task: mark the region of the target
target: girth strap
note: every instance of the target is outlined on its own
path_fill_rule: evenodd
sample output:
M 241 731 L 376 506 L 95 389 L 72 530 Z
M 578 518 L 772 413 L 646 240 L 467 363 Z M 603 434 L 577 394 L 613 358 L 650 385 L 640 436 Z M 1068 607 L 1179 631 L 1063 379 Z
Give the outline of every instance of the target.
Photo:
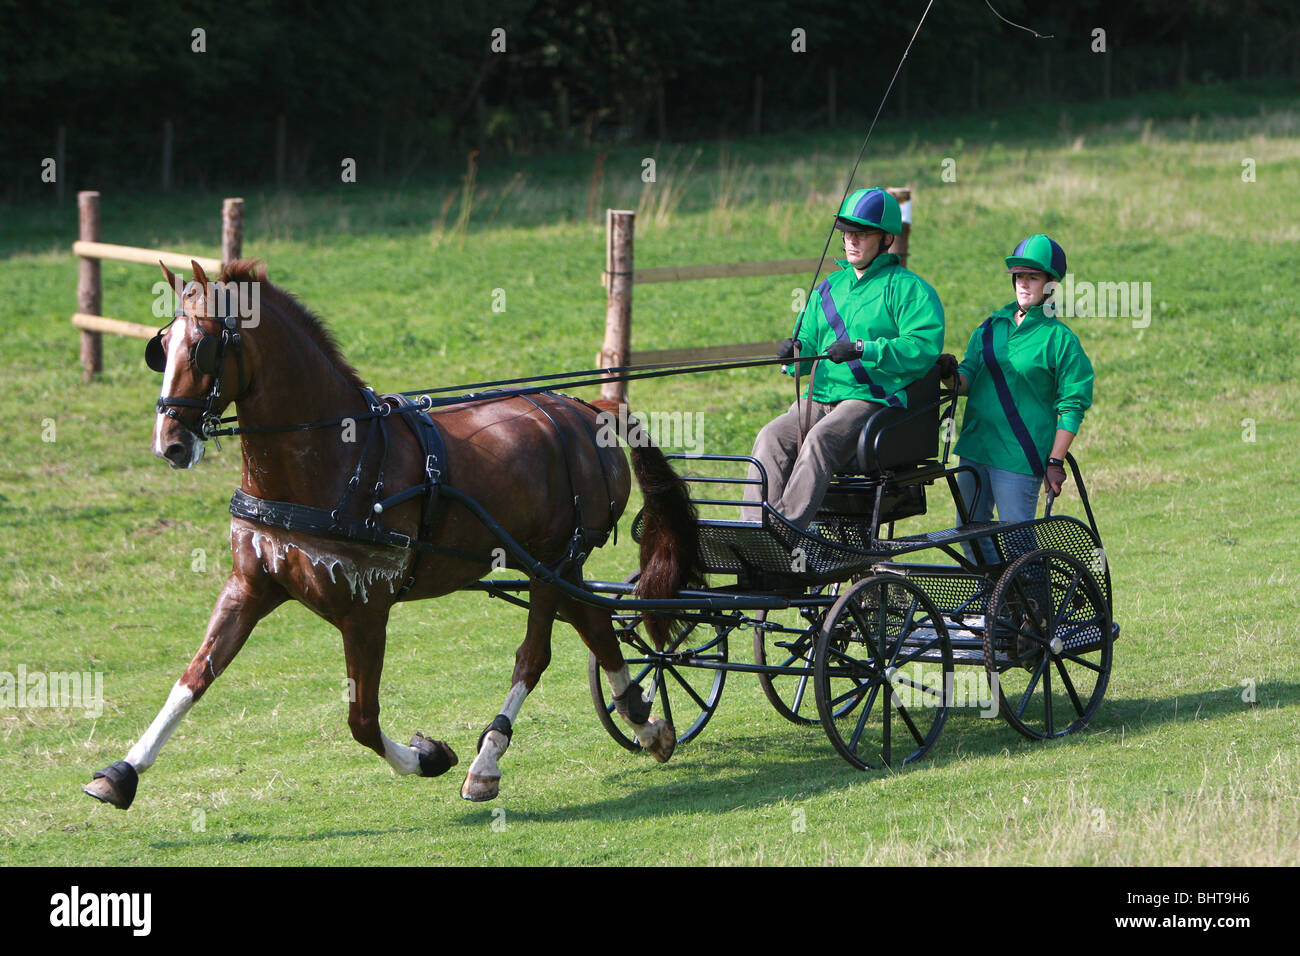
M 489 555 L 478 554 L 414 539 L 372 519 L 365 519 L 311 506 L 258 498 L 236 488 L 231 500 L 230 512 L 233 516 L 288 531 L 307 533 L 341 540 L 373 544 L 445 555 L 482 563 L 490 563 L 492 559 Z

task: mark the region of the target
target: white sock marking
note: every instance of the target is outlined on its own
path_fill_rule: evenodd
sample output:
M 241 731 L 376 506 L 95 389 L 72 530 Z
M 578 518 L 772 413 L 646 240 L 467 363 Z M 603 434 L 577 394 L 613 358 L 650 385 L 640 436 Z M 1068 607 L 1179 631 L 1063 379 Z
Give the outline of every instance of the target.
M 495 778 L 500 776 L 498 761 L 509 746 L 509 739 L 501 732 L 490 729 L 484 737 L 482 747 L 467 772 L 471 775 Z M 528 689 L 523 681 L 517 681 L 510 689 L 500 712 L 506 716 L 513 725 L 528 693 Z
M 125 760 L 133 766 L 138 773 L 147 770 L 154 762 L 160 750 L 193 704 L 194 700 L 192 691 L 178 681 L 171 690 L 164 706 L 146 731 L 127 754 Z
M 399 775 L 408 775 L 419 771 L 419 755 L 414 748 L 394 742 L 381 732 L 381 736 L 384 747 L 384 758 Z

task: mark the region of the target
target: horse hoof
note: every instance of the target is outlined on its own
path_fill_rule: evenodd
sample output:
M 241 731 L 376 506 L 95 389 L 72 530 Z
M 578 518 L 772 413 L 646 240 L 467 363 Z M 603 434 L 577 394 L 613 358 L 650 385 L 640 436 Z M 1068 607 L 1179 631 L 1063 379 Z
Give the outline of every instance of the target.
M 427 738 L 421 733 L 417 731 L 411 740 L 409 746 L 416 750 L 418 756 L 421 776 L 430 777 L 440 776 L 458 763 L 458 757 L 445 741 Z
M 101 801 L 108 803 L 121 810 L 127 810 L 135 798 L 138 782 L 138 774 L 132 765 L 124 761 L 120 761 L 93 775 L 92 782 L 82 788 L 83 792 Z
M 461 789 L 461 795 L 464 799 L 475 802 L 482 802 L 494 799 L 499 795 L 500 775 L 493 777 L 470 773 L 466 778 Z
M 642 741 L 642 746 L 660 763 L 667 762 L 673 754 L 676 744 L 675 730 L 666 720 L 658 720 L 654 725 L 655 735 L 647 742 Z

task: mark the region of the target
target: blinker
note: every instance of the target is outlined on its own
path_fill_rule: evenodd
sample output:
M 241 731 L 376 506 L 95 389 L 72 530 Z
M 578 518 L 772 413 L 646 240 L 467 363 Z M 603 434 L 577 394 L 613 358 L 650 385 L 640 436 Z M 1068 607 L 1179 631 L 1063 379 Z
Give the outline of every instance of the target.
M 163 334 L 161 331 L 148 341 L 145 351 L 145 359 L 147 367 L 160 374 L 165 371 L 167 359 L 161 340 Z
M 212 375 L 216 373 L 218 366 L 218 354 L 221 341 L 220 337 L 205 334 L 193 348 L 192 360 L 198 371 L 206 375 Z
M 191 355 L 191 361 L 199 372 L 206 375 L 214 375 L 218 370 L 218 361 L 222 336 L 205 334 L 194 346 Z M 145 362 L 150 369 L 161 374 L 166 370 L 167 356 L 161 340 L 163 335 L 161 331 L 148 341 L 145 351 Z

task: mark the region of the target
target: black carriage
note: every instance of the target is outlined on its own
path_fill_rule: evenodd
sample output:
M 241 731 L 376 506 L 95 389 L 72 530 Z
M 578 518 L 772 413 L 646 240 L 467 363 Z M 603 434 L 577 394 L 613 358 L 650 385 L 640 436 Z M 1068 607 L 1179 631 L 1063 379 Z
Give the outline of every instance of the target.
M 633 596 L 635 576 L 622 583 L 587 581 L 591 593 L 614 596 L 623 606 L 614 616 L 632 674 L 662 716 L 674 723 L 680 744 L 698 736 L 718 707 L 728 673 L 754 673 L 776 712 L 798 724 L 821 724 L 835 748 L 851 765 L 866 770 L 916 761 L 934 744 L 952 707 L 977 706 L 987 717 L 999 714 L 1021 734 L 1036 739 L 1060 737 L 1082 728 L 1093 718 L 1107 687 L 1118 626 L 1112 620 L 1111 582 L 1102 543 L 1077 463 L 1067 458 L 1089 521 L 1053 514 L 1022 523 L 971 523 L 959 492 L 946 438 L 939 454 L 942 423 L 952 422 L 957 396 L 940 388 L 937 369 L 909 390 L 908 409 L 887 409 L 870 418 L 859 440 L 855 472 L 835 476 L 822 508 L 806 532 L 794 527 L 764 503 L 760 521 L 702 517 L 698 531 L 710 588 L 681 595 L 691 608 L 673 610 L 681 632 L 671 645 L 657 651 L 639 630 L 645 607 Z M 926 489 L 945 481 L 960 523 L 951 529 L 895 537 L 895 523 L 927 513 Z M 753 480 L 712 474 L 684 474 L 698 506 L 740 514 L 741 501 L 726 494 Z M 588 670 L 597 717 L 615 740 L 634 752 L 640 746 L 614 718 L 614 707 L 593 655 Z M 743 456 L 673 456 L 693 470 L 759 463 Z M 752 631 L 753 662 L 733 659 L 737 635 Z M 917 563 L 939 551 L 949 563 Z

